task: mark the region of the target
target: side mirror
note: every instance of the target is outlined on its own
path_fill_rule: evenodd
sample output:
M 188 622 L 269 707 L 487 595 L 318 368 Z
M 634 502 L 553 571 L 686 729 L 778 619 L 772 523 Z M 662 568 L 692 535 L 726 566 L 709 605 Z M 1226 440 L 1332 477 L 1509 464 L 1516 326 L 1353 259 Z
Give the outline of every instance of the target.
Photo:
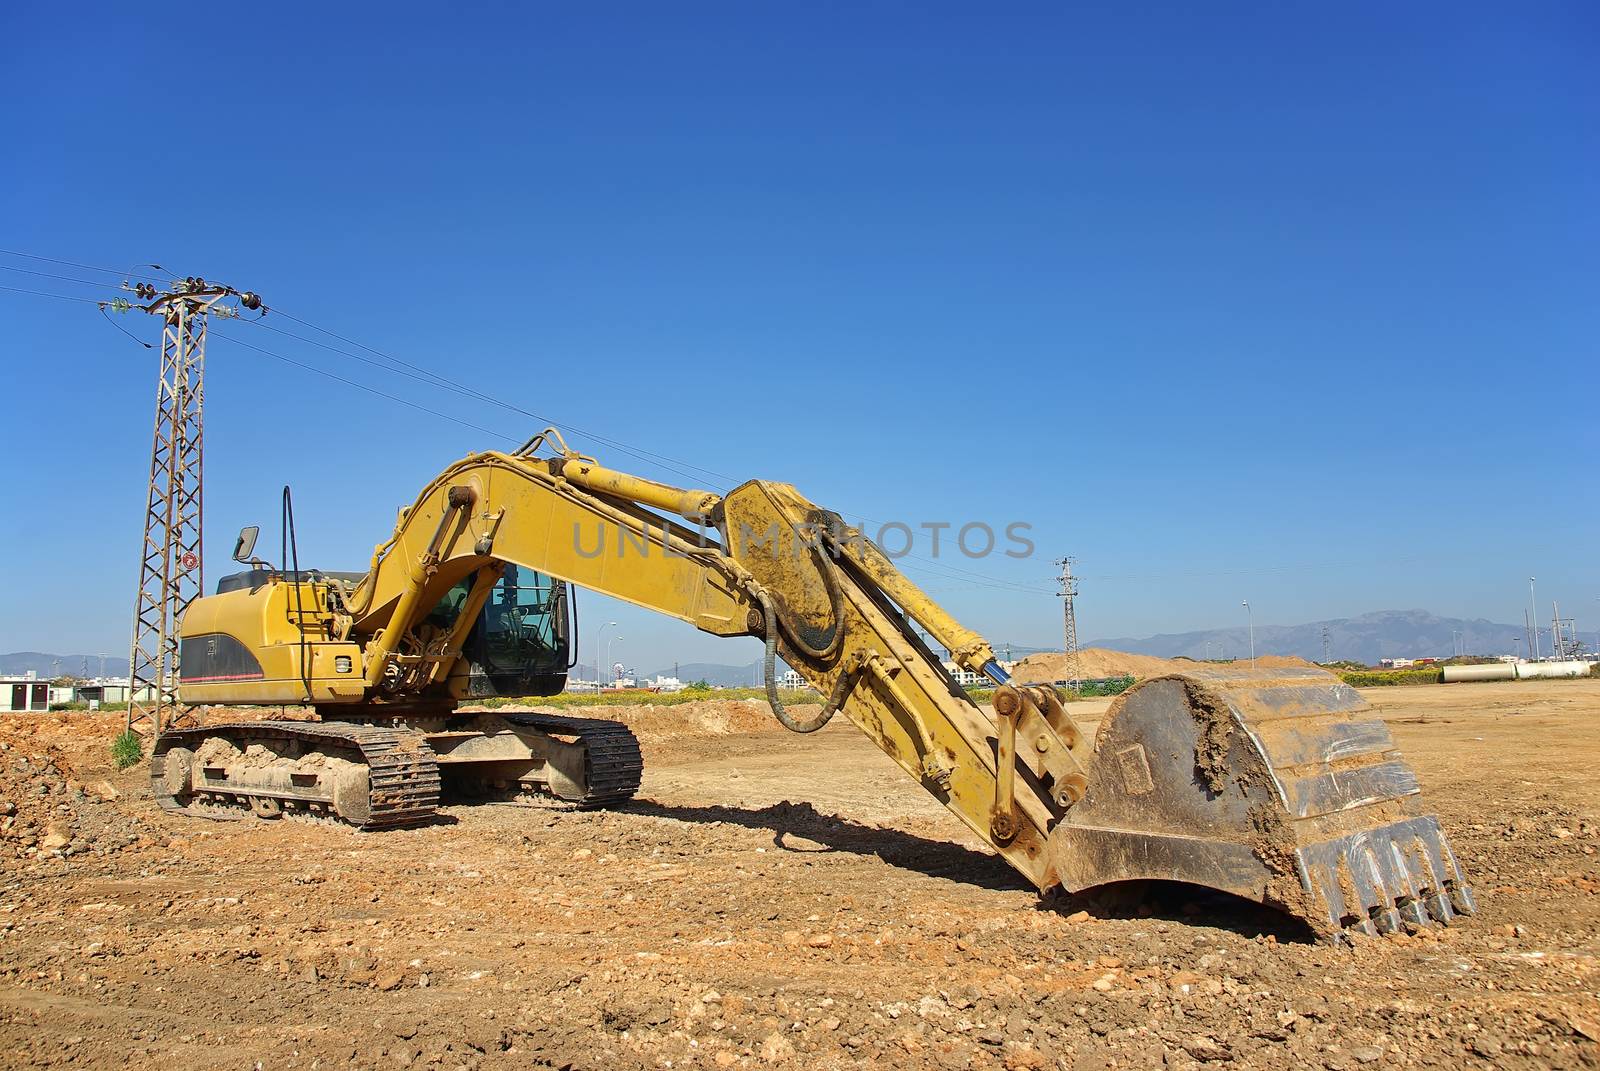
M 259 526 L 249 526 L 241 529 L 236 541 L 232 556 L 235 561 L 248 564 L 251 560 L 259 532 Z

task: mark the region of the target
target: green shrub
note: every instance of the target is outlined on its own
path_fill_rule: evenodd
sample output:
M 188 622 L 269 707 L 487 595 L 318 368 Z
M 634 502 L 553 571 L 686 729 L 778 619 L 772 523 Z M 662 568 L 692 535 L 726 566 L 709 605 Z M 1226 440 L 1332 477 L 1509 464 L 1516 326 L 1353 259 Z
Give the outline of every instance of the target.
M 1339 675 L 1345 683 L 1357 687 L 1394 686 L 1432 684 L 1442 683 L 1443 675 L 1443 668 L 1432 668 L 1376 671 L 1345 672 Z
M 143 754 L 142 747 L 143 741 L 138 734 L 130 730 L 126 730 L 112 741 L 111 755 L 117 769 L 124 769 L 141 761 Z
M 1080 686 L 1079 692 L 1080 696 L 1089 697 L 1116 696 L 1129 688 L 1135 683 L 1135 678 L 1131 676 L 1123 676 L 1102 681 L 1086 682 Z

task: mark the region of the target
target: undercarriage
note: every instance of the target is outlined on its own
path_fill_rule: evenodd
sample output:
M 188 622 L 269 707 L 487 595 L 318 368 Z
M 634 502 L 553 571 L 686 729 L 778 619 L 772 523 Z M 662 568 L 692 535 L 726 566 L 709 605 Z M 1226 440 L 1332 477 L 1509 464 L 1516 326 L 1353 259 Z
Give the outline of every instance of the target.
M 627 727 L 616 722 L 530 713 L 471 713 L 418 719 L 241 722 L 167 731 L 156 742 L 151 766 L 152 794 L 165 811 L 208 817 L 257 817 L 338 821 L 362 829 L 384 829 L 427 822 L 444 801 L 553 800 L 580 807 L 612 806 L 632 798 L 640 783 L 642 760 L 636 739 Z

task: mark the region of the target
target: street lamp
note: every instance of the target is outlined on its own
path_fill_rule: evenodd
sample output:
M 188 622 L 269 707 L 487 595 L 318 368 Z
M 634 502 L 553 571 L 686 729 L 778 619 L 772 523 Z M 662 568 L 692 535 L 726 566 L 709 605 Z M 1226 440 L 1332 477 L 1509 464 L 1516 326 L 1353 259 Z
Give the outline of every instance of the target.
M 598 656 L 600 649 L 600 642 L 606 630 L 616 626 L 618 622 L 612 621 L 601 626 L 597 631 L 595 652 Z M 597 658 L 596 673 L 596 682 L 597 686 L 601 680 L 601 672 Z M 609 665 L 609 648 L 607 648 L 608 654 L 607 661 Z
M 1256 668 L 1256 663 L 1255 648 L 1253 636 L 1253 611 L 1247 599 L 1242 602 L 1243 607 L 1247 610 L 1247 614 L 1249 619 L 1249 637 L 1251 661 L 1251 665 L 1252 669 Z
M 1533 645 L 1532 660 L 1538 662 L 1540 653 L 1538 638 L 1538 627 L 1536 601 L 1534 591 L 1535 577 L 1529 576 L 1530 592 L 1530 608 L 1531 612 L 1530 623 Z

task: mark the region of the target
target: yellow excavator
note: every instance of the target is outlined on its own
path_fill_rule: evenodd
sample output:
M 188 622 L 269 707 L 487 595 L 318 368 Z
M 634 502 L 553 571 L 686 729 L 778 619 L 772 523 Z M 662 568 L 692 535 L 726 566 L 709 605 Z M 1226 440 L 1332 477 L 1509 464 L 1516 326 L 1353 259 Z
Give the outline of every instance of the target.
M 243 531 L 233 557 L 250 567 L 191 604 L 181 623 L 180 698 L 185 705 L 294 705 L 314 708 L 318 721 L 272 720 L 167 728 L 152 747 L 152 792 L 165 809 L 189 814 L 294 817 L 379 829 L 427 821 L 442 799 L 553 797 L 589 807 L 621 804 L 637 791 L 643 766 L 637 741 L 623 724 L 593 719 L 462 709 L 489 695 L 551 695 L 564 688 L 570 649 L 570 587 L 583 587 L 679 618 L 710 634 L 764 639 L 768 701 L 786 729 L 812 733 L 839 712 L 1038 889 L 1080 891 L 1146 878 L 1192 883 L 1264 903 L 1298 917 L 1326 939 L 1443 923 L 1474 911 L 1472 891 L 1387 729 L 1353 689 L 1318 669 L 1247 670 L 1209 665 L 1140 683 L 1116 699 L 1092 740 L 1050 687 L 1011 682 L 988 643 L 932 602 L 861 532 L 783 483 L 751 480 L 723 495 L 673 487 L 602 466 L 548 429 L 514 452 L 477 453 L 448 467 L 404 510 L 365 574 L 325 573 L 253 558 L 256 528 Z M 773 674 L 779 656 L 826 698 L 819 712 L 805 717 L 784 707 Z M 986 708 L 959 686 L 923 634 L 996 687 Z

